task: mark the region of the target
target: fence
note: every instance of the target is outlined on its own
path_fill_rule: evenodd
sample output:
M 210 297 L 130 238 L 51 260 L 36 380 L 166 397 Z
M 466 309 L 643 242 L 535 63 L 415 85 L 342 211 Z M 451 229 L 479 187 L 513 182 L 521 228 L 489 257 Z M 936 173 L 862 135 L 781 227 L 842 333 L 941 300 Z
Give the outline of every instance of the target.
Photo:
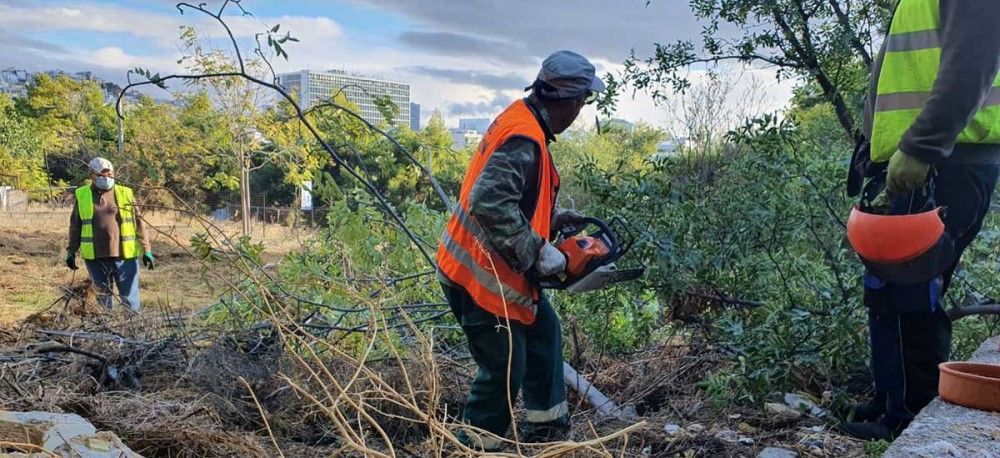
M 265 234 L 269 225 L 279 225 L 293 227 L 313 227 L 324 225 L 329 207 L 315 207 L 310 210 L 302 210 L 295 206 L 268 204 L 267 194 L 252 195 L 249 216 L 251 223 L 251 233 Z M 0 212 L 9 216 L 27 213 L 42 213 L 54 210 L 66 210 L 73 207 L 73 187 L 53 187 L 27 191 L 19 190 L 9 186 L 0 186 Z M 241 206 L 238 201 L 210 202 L 201 208 L 209 208 L 208 216 L 219 222 L 242 221 Z M 148 211 L 159 211 L 168 209 L 155 205 L 147 206 Z M 137 194 L 141 204 L 143 196 Z
M 322 224 L 329 207 L 315 207 L 311 210 L 301 210 L 295 207 L 281 206 L 251 205 L 249 214 L 251 221 L 261 223 L 291 226 L 306 224 L 313 225 Z M 242 219 L 240 202 L 213 206 L 210 216 L 217 221 L 238 221 Z
M 28 206 L 28 197 L 26 193 L 22 191 L 14 189 L 9 186 L 0 186 L 0 211 L 10 212 L 17 211 L 26 211 Z

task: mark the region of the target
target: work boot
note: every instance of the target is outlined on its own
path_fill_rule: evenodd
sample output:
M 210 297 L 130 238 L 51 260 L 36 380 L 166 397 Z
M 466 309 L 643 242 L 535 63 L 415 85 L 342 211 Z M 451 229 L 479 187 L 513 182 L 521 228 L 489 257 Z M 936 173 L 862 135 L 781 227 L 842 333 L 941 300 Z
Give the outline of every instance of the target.
M 496 438 L 486 434 L 482 434 L 471 430 L 462 429 L 456 435 L 459 442 L 468 447 L 479 452 L 488 453 L 496 453 L 500 452 L 505 448 L 505 444 Z
M 524 443 L 537 443 L 558 442 L 566 440 L 569 436 L 570 426 L 568 416 L 553 421 L 537 423 L 533 422 L 524 422 L 520 424 L 520 440 Z
M 869 422 L 878 420 L 886 411 L 885 400 L 880 400 L 876 398 L 868 402 L 864 403 L 855 404 L 847 406 L 839 412 L 845 422 Z
M 838 429 L 850 436 L 865 441 L 872 441 L 885 440 L 891 442 L 901 433 L 903 428 L 892 429 L 888 427 L 881 421 L 869 421 L 865 422 L 846 422 L 838 424 Z

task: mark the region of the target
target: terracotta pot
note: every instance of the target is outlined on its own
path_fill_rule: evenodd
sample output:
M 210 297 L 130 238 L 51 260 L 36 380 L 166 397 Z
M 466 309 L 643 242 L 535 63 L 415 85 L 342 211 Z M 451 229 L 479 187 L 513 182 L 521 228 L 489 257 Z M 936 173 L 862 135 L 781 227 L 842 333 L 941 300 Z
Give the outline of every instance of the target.
M 1000 365 L 963 362 L 946 362 L 939 365 L 940 374 L 939 393 L 941 398 L 949 402 L 971 408 L 988 411 L 1000 412 Z

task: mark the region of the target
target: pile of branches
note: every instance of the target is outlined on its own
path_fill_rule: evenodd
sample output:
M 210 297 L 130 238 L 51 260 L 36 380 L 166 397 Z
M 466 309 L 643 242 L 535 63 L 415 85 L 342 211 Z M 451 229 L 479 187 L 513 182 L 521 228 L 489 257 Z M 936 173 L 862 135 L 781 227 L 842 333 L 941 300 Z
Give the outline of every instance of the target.
M 285 452 L 299 456 L 422 456 L 447 451 L 461 457 L 476 454 L 457 440 L 459 413 L 473 368 L 469 361 L 457 359 L 438 349 L 433 334 L 420 329 L 404 308 L 388 314 L 370 313 L 368 325 L 346 346 L 335 335 L 304 327 L 297 310 L 273 301 L 257 312 L 269 319 L 239 331 L 207 321 L 198 313 L 180 315 L 163 309 L 135 314 L 127 310 L 104 311 L 83 296 L 70 299 L 78 305 L 51 308 L 26 320 L 19 329 L 4 332 L 0 347 L 0 409 L 80 414 L 99 428 L 113 431 L 136 452 L 150 456 L 282 456 Z M 558 456 L 572 451 L 604 456 L 626 445 L 628 435 L 641 428 L 642 424 L 582 421 L 575 441 L 531 447 L 511 444 L 511 455 Z M 376 313 L 382 304 L 365 297 L 364 304 Z M 410 326 L 401 345 L 399 320 Z

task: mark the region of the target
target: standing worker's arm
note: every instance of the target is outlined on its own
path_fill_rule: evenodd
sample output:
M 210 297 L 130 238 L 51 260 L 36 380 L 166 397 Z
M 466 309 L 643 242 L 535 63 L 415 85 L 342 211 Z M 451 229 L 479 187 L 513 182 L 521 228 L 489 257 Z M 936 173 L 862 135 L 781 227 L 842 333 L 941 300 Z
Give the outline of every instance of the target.
M 538 145 L 528 139 L 514 138 L 507 141 L 492 153 L 471 191 L 469 198 L 469 212 L 479 223 L 485 233 L 489 246 L 501 256 L 508 265 L 518 272 L 525 272 L 534 264 L 545 241 L 531 229 L 529 217 L 523 207 L 527 201 L 531 212 L 537 198 L 538 167 L 537 162 L 540 152 Z M 525 198 L 525 192 L 531 192 L 535 195 Z
M 66 250 L 68 254 L 75 254 L 79 249 L 81 242 L 81 228 L 82 224 L 77 203 L 74 201 L 73 208 L 71 214 L 69 227 L 68 238 L 69 242 Z
M 133 204 L 133 216 L 135 220 L 136 236 L 138 240 L 143 248 L 143 253 L 152 253 L 151 246 L 149 239 L 145 233 L 143 219 L 138 209 L 138 205 Z
M 1000 62 L 1000 0 L 941 0 L 941 57 L 939 71 L 929 98 L 920 114 L 899 142 L 899 149 L 906 154 L 928 162 L 948 157 L 952 152 L 958 136 L 979 109 L 992 88 Z

